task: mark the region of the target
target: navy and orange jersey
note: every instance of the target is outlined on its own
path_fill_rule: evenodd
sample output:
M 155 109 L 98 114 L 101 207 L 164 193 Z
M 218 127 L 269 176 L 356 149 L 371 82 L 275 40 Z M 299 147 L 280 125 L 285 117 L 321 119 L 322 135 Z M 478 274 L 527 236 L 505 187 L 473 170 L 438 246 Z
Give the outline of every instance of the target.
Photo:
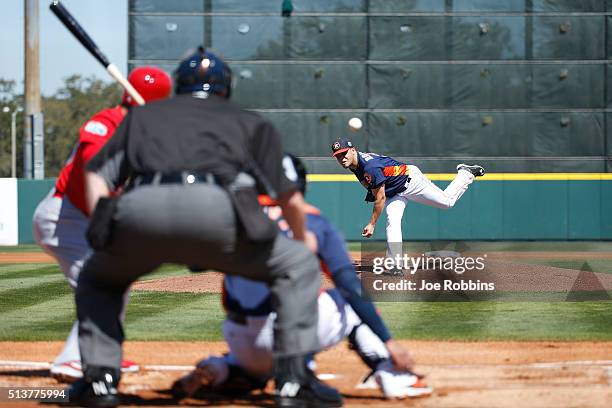
M 318 257 L 320 261 L 322 273 L 326 275 L 333 280 L 333 271 L 353 266 L 350 258 L 344 245 L 344 241 L 340 233 L 330 227 L 329 221 L 322 217 L 318 209 L 306 204 L 306 228 L 316 235 L 318 246 Z M 261 316 L 272 312 L 270 293 L 267 284 L 236 276 L 224 275 L 222 303 L 228 310 L 252 316 Z M 272 220 L 276 222 L 281 232 L 290 237 L 292 233 L 287 222 L 282 215 L 281 207 L 276 206 L 264 206 L 264 210 Z
M 321 263 L 321 270 L 330 277 L 339 291 L 361 319 L 363 323 L 369 326 L 383 341 L 387 341 L 391 336 L 371 301 L 361 296 L 361 285 L 354 266 L 348 252 L 343 236 L 315 207 L 306 205 L 306 228 L 316 236 L 318 245 L 317 255 Z M 271 297 L 267 284 L 232 275 L 224 275 L 222 296 L 224 308 L 234 312 L 250 316 L 265 316 L 272 311 Z M 270 218 L 276 221 L 281 231 L 291 237 L 291 232 L 288 225 L 282 215 L 280 207 L 270 206 L 264 208 Z
M 405 190 L 405 185 L 409 178 L 408 173 L 408 165 L 389 157 L 371 153 L 358 152 L 358 167 L 351 170 L 366 189 L 371 193 L 371 190 L 378 188 L 384 184 L 386 197 L 392 197 Z

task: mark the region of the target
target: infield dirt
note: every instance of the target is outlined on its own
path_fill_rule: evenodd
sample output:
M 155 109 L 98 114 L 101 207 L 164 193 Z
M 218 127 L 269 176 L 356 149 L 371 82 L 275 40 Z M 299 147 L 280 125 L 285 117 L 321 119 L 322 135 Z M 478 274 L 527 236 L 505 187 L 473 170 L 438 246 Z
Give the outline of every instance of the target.
M 357 406 L 466 407 L 608 407 L 612 397 L 610 372 L 612 361 L 604 361 L 611 356 L 612 342 L 553 343 L 549 342 L 443 342 L 402 341 L 418 358 L 418 370 L 427 376 L 427 382 L 435 388 L 431 397 L 407 401 L 384 400 L 377 389 L 365 390 L 354 388 L 368 371 L 352 351 L 342 344 L 317 356 L 320 373 L 333 373 L 338 377 L 327 381 L 344 393 L 347 406 Z M 226 346 L 219 342 L 125 342 L 125 357 L 139 362 L 144 368 L 138 373 L 125 374 L 120 388 L 123 403 L 142 406 L 177 405 L 237 406 L 268 405 L 271 401 L 269 394 L 257 394 L 251 399 L 226 397 L 214 393 L 206 395 L 205 399 L 190 399 L 179 402 L 172 399 L 167 391 L 174 380 L 187 372 L 179 367 L 167 367 L 173 370 L 161 371 L 157 365 L 176 366 L 190 365 L 209 354 L 217 354 L 226 351 Z M 0 346 L 0 360 L 11 360 L 49 362 L 61 348 L 62 342 L 2 342 Z M 58 386 L 55 380 L 49 377 L 47 369 L 35 369 L 6 364 L 0 366 L 0 386 Z M 14 404 L 23 408 L 29 404 Z

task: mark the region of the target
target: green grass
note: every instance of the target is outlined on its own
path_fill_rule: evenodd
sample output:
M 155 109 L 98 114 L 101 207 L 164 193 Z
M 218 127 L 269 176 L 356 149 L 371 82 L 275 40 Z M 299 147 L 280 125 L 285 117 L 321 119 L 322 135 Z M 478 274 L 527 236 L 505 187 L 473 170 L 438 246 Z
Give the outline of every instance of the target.
M 189 270 L 181 265 L 169 264 L 164 264 L 153 272 L 153 273 L 143 276 L 138 280 L 147 280 L 156 279 L 174 276 L 186 275 L 190 274 Z
M 126 321 L 126 335 L 133 340 L 222 340 L 221 327 L 224 317 L 219 294 L 164 293 L 144 292 L 134 292 L 131 298 Z
M 390 302 L 377 304 L 381 313 L 397 339 L 457 340 L 476 341 L 491 340 L 612 341 L 612 301 L 590 302 L 412 302 L 398 303 Z M 126 322 L 126 338 L 134 340 L 221 340 L 221 324 L 224 316 L 220 303 L 220 296 L 216 294 L 162 293 L 136 291 L 132 294 Z M 39 303 L 32 301 L 22 302 L 9 310 L 2 309 L 0 316 L 0 340 L 61 340 L 66 336 L 74 318 L 73 299 L 71 293 L 46 297 L 40 294 L 45 291 L 40 285 L 32 286 L 31 298 L 36 299 Z
M 579 271 L 584 270 L 602 273 L 612 274 L 612 260 L 592 259 L 575 259 L 561 260 L 539 259 L 535 258 L 533 259 L 525 259 L 515 260 L 516 263 L 527 264 L 544 265 L 559 268 L 578 270 Z
M 588 300 L 581 302 L 546 301 L 532 302 L 519 300 L 515 301 L 433 302 L 378 302 L 379 309 L 395 337 L 409 339 L 482 341 L 491 340 L 607 341 L 612 341 L 612 302 Z M 58 267 L 46 264 L 30 265 L 0 265 L 0 340 L 64 340 L 75 318 L 73 295 Z M 126 323 L 127 339 L 136 340 L 221 340 L 221 324 L 224 317 L 219 294 L 166 293 L 134 291 L 131 298 Z M 176 265 L 165 265 L 144 279 L 187 274 L 186 269 Z
M 21 245 L 13 246 L 0 246 L 0 252 L 8 252 L 12 253 L 19 252 L 43 252 L 41 248 L 38 245 L 34 244 L 19 244 Z
M 591 302 L 488 302 L 419 302 L 397 303 L 378 303 L 379 309 L 395 336 L 401 338 L 432 340 L 457 340 L 470 341 L 501 340 L 604 341 L 612 341 L 612 302 L 607 301 Z
M 58 266 L 45 264 L 25 264 L 23 265 L 0 265 L 0 340 L 19 340 L 23 341 L 46 340 L 61 340 L 65 338 L 75 318 L 74 296 Z M 221 323 L 224 316 L 220 304 L 220 294 L 165 293 L 137 291 L 132 293 L 126 321 L 126 333 L 129 338 L 135 340 L 221 340 Z M 188 273 L 185 268 L 174 265 L 165 265 L 153 273 L 143 278 L 147 279 L 179 275 Z

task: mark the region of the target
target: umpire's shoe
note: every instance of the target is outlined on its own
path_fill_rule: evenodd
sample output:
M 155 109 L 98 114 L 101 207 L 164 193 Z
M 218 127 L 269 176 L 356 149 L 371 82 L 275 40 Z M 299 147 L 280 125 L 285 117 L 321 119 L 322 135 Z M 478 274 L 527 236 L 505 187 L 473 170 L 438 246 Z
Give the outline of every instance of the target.
M 324 384 L 316 378 L 313 372 L 308 369 L 302 356 L 297 356 L 293 357 L 285 357 L 274 360 L 274 366 L 276 376 L 275 401 L 276 405 L 280 407 L 311 407 L 315 408 L 340 407 L 343 405 L 343 400 L 340 394 L 334 389 Z
M 480 177 L 485 175 L 485 171 L 483 167 L 478 165 L 471 165 L 463 164 L 464 163 L 457 165 L 456 169 L 458 170 L 456 171 L 463 170 L 468 171 L 476 177 Z
M 88 407 L 115 407 L 119 405 L 120 401 L 117 389 L 119 381 L 119 370 L 107 367 L 91 366 L 86 369 L 84 377 L 76 381 L 68 389 L 68 397 L 71 404 Z

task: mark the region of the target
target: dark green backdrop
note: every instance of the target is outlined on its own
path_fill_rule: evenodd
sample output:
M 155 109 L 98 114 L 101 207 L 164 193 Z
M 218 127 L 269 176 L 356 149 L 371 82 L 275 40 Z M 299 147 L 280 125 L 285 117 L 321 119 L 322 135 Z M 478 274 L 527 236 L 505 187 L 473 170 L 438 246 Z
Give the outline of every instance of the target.
M 331 140 L 349 133 L 346 123 L 349 117 L 360 116 L 366 125 L 355 138 L 359 148 L 393 156 L 423 167 L 426 172 L 451 172 L 458 160 L 480 162 L 492 172 L 606 172 L 612 169 L 609 116 L 612 111 L 610 81 L 612 46 L 610 26 L 612 2 L 605 0 L 293 0 L 294 12 L 290 18 L 281 18 L 281 0 L 129 0 L 129 67 L 154 63 L 171 71 L 186 49 L 201 44 L 215 49 L 230 62 L 235 74 L 235 100 L 244 107 L 259 111 L 271 119 L 282 132 L 287 149 L 306 159 L 311 171 L 323 173 L 340 171 L 327 157 Z

